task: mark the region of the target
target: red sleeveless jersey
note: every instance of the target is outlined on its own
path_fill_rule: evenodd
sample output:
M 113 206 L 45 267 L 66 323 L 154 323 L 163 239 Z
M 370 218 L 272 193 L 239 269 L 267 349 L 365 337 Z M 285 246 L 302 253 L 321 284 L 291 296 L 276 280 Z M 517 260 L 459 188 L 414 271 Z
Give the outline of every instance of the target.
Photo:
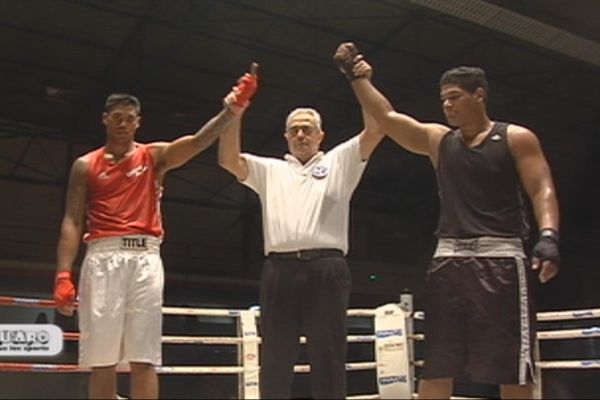
M 154 162 L 148 145 L 137 144 L 133 154 L 116 163 L 107 158 L 104 148 L 100 148 L 87 154 L 88 162 L 87 193 L 87 231 L 84 236 L 84 240 L 88 241 L 101 238 L 133 234 L 144 234 L 159 237 L 163 237 L 163 232 L 160 209 L 160 202 L 163 188 L 157 179 Z

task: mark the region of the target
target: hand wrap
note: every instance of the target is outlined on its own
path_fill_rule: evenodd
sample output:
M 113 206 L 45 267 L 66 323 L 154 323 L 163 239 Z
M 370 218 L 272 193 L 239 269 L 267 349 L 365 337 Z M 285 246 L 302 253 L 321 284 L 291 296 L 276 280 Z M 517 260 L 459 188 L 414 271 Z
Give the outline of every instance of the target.
M 354 44 L 350 42 L 346 42 L 339 45 L 333 57 L 334 61 L 342 73 L 346 76 L 348 80 L 352 81 L 359 78 L 359 76 L 355 74 L 353 70 L 356 63 L 362 59 L 362 57 L 358 52 L 358 50 Z
M 560 262 L 559 247 L 559 235 L 557 231 L 553 229 L 549 228 L 545 228 L 540 231 L 540 237 L 533 249 L 532 256 L 542 261 L 550 261 L 557 264 Z
M 236 101 L 233 103 L 235 106 L 245 108 L 250 104 L 250 100 L 256 91 L 258 87 L 258 77 L 254 74 L 246 73 L 238 80 L 238 84 L 234 87 L 234 91 L 236 91 L 237 95 Z

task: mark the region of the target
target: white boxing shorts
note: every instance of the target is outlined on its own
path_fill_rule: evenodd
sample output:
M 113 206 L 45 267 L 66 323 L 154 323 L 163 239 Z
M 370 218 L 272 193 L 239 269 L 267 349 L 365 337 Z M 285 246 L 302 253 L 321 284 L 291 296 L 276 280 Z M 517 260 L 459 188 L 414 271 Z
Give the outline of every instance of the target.
M 164 278 L 163 265 L 160 256 L 160 239 L 153 236 L 143 235 L 127 235 L 94 240 L 88 243 L 87 251 L 81 270 L 79 284 L 79 305 L 78 310 L 80 337 L 79 344 L 79 365 L 85 368 L 110 366 L 132 362 L 160 365 L 162 361 L 162 313 Z

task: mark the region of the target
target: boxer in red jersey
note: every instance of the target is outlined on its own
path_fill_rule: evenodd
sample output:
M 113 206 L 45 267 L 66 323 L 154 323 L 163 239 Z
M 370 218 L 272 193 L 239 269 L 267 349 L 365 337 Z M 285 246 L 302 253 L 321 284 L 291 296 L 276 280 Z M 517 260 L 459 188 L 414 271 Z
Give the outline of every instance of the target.
M 158 380 L 154 365 L 161 365 L 162 311 L 164 278 L 163 267 L 159 252 L 163 232 L 160 210 L 162 183 L 166 172 L 182 165 L 211 145 L 222 132 L 232 128 L 257 88 L 256 65 L 252 65 L 252 74 L 245 74 L 233 90 L 237 95 L 233 104 L 226 99 L 222 110 L 194 134 L 181 137 L 172 142 L 140 143 L 134 140 L 141 121 L 141 107 L 138 98 L 127 94 L 112 94 L 106 100 L 102 120 L 106 128 L 106 145 L 78 158 L 73 164 L 68 185 L 66 209 L 57 250 L 57 268 L 54 295 L 57 311 L 66 315 L 73 315 L 75 290 L 71 277 L 72 266 L 82 239 L 87 243 L 87 250 L 80 274 L 78 315 L 80 332 L 79 365 L 90 369 L 89 397 L 100 399 L 116 398 L 116 365 L 128 363 L 131 371 L 130 398 L 158 398 Z

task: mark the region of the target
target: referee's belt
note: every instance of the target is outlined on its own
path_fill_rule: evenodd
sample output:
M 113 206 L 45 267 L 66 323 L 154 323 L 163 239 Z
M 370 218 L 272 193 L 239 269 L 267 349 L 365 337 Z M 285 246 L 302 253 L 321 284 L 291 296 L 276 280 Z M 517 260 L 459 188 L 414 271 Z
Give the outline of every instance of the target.
M 268 255 L 269 258 L 276 259 L 299 260 L 306 261 L 320 258 L 329 257 L 339 257 L 344 255 L 342 250 L 330 248 L 325 248 L 321 249 L 309 249 L 293 251 L 283 252 L 270 252 Z

